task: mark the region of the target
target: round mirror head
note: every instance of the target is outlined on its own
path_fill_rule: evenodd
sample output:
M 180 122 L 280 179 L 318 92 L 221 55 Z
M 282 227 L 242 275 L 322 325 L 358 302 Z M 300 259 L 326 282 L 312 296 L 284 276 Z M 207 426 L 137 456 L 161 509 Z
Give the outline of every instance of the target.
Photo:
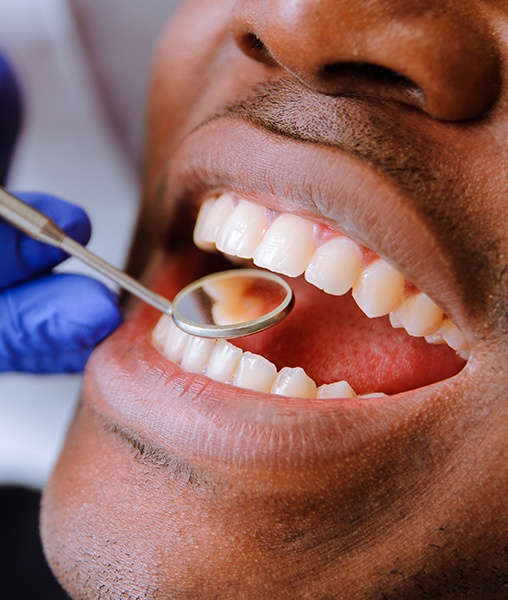
M 279 322 L 289 314 L 295 303 L 291 287 L 279 276 L 269 272 L 253 269 L 238 269 L 216 273 L 198 280 L 185 288 L 174 298 L 172 316 L 178 327 L 184 331 L 193 335 L 210 338 L 232 338 L 246 336 L 266 329 Z

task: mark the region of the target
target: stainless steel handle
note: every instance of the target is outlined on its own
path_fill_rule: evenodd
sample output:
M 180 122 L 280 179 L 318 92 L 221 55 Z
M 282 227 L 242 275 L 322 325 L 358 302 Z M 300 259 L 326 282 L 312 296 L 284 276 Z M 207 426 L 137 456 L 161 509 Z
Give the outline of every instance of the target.
M 104 260 L 68 236 L 49 218 L 34 208 L 28 205 L 0 187 L 0 216 L 20 230 L 37 240 L 53 246 L 58 247 L 107 277 L 123 288 L 162 312 L 171 315 L 172 311 L 172 303 L 163 297 L 148 289 L 125 273 Z

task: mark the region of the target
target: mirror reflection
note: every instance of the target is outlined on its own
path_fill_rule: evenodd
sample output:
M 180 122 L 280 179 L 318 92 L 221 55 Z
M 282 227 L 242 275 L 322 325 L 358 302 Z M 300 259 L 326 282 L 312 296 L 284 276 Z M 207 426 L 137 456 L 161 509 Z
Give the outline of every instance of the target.
M 188 322 L 209 326 L 229 326 L 257 320 L 277 310 L 286 300 L 288 292 L 278 281 L 267 278 L 258 274 L 249 274 L 243 275 L 237 271 L 233 271 L 230 275 L 226 272 L 205 279 L 193 289 L 189 289 L 181 297 L 176 300 L 174 309 L 178 314 L 178 318 Z

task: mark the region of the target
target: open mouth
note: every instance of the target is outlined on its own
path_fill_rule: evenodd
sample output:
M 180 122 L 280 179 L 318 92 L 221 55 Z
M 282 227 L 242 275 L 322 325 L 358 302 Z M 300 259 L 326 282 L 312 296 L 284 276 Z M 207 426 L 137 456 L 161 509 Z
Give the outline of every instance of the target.
M 239 388 L 289 397 L 315 399 L 373 397 L 394 394 L 426 386 L 454 375 L 460 371 L 469 355 L 468 343 L 463 334 L 440 307 L 375 252 L 333 228 L 288 212 L 277 211 L 246 199 L 239 194 L 227 190 L 204 196 L 194 230 L 194 244 L 202 250 L 221 253 L 235 264 L 255 265 L 288 277 L 295 292 L 295 309 L 287 319 L 273 329 L 233 342 L 209 340 L 191 336 L 179 330 L 168 317 L 163 316 L 152 331 L 152 343 L 162 355 L 184 369 Z

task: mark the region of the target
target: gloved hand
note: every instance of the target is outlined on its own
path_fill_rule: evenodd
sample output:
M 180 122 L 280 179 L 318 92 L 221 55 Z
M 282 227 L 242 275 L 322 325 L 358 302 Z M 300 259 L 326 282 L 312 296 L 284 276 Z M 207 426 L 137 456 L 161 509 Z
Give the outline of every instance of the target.
M 36 373 L 76 372 L 82 370 L 93 348 L 118 325 L 121 320 L 116 297 L 103 285 L 88 277 L 66 274 L 50 274 L 51 268 L 65 259 L 66 255 L 59 250 L 35 241 L 0 220 L 0 371 L 26 371 Z M 15 76 L 7 60 L 0 53 L 0 183 L 4 184 L 22 119 L 21 93 Z M 87 216 L 80 208 L 43 194 L 24 194 L 20 196 L 47 214 L 71 236 L 81 243 L 86 243 L 90 236 L 90 226 Z
M 77 372 L 82 370 L 91 352 L 100 341 L 117 327 L 121 320 L 117 299 L 113 293 L 94 279 L 79 275 L 50 273 L 50 269 L 68 257 L 62 251 L 31 239 L 0 219 L 0 371 L 23 371 L 37 373 Z M 53 197 L 41 194 L 17 194 L 24 200 L 37 208 L 51 218 L 71 237 L 84 244 L 90 238 L 90 223 L 84 211 L 78 207 Z

